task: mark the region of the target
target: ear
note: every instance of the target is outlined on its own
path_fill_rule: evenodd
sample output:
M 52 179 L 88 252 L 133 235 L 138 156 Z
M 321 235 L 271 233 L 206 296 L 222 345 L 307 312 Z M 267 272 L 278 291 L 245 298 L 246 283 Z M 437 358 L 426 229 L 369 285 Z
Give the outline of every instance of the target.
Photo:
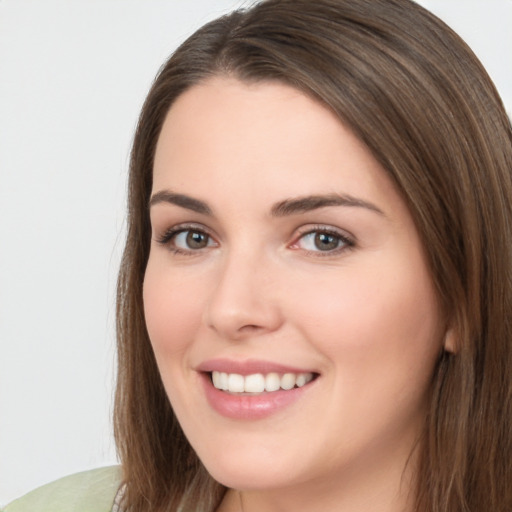
M 443 345 L 444 351 L 452 354 L 456 354 L 459 349 L 459 342 L 457 334 L 455 328 L 452 326 L 448 326 L 447 330 L 444 337 Z

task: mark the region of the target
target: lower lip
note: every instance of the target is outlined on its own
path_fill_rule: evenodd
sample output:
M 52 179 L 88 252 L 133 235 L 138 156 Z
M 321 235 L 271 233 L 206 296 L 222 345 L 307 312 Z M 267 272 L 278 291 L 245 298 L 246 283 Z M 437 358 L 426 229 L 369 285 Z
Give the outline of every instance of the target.
M 282 390 L 255 395 L 239 394 L 233 394 L 219 390 L 213 386 L 209 374 L 202 374 L 203 382 L 207 400 L 212 408 L 218 413 L 227 418 L 243 420 L 253 420 L 265 418 L 274 414 L 286 408 L 296 402 L 306 391 L 311 386 L 312 382 L 305 385 L 299 388 L 294 388 L 290 390 Z

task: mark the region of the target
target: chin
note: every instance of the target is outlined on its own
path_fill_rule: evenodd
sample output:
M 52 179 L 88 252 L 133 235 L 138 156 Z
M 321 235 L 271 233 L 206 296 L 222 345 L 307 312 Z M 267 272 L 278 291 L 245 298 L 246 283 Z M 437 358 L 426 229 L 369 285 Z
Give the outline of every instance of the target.
M 237 457 L 236 454 L 232 457 L 228 457 L 224 456 L 216 457 L 211 460 L 202 461 L 210 475 L 217 481 L 226 487 L 239 490 L 260 490 L 277 488 L 291 485 L 297 476 L 296 471 L 296 464 L 288 465 L 278 461 L 275 455 L 271 460 L 259 460 L 249 459 L 242 456 Z
M 256 491 L 269 490 L 288 486 L 292 484 L 288 478 L 286 482 L 281 481 L 283 475 L 263 474 L 259 471 L 251 471 L 244 467 L 243 471 L 237 472 L 221 469 L 218 471 L 209 473 L 218 482 L 228 488 L 244 491 Z

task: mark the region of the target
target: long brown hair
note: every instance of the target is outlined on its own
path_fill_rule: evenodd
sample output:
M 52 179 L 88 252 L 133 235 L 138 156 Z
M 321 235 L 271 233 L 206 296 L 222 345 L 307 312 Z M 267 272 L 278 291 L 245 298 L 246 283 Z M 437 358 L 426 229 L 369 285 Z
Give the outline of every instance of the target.
M 416 507 L 419 512 L 512 511 L 512 145 L 511 125 L 494 86 L 476 57 L 459 37 L 432 14 L 408 0 L 267 0 L 209 23 L 189 38 L 171 57 L 158 74 L 143 107 L 133 145 L 129 180 L 128 235 L 118 283 L 118 378 L 115 408 L 115 435 L 126 481 L 125 506 L 127 511 L 214 511 L 225 490 L 207 474 L 185 437 L 164 392 L 145 326 L 141 289 L 151 240 L 148 210 L 155 147 L 165 116 L 180 93 L 214 75 L 231 75 L 243 81 L 281 80 L 326 104 L 364 142 L 395 183 L 407 203 L 427 253 L 432 278 L 457 341 L 455 354 L 443 353 L 436 368 L 421 447 Z

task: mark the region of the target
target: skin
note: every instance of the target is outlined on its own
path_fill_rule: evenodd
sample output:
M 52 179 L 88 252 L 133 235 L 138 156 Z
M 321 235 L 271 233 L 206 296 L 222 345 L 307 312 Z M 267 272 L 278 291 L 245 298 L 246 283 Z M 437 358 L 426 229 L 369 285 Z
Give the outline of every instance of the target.
M 230 489 L 218 511 L 268 511 L 402 511 L 411 509 L 416 444 L 424 420 L 426 397 L 446 330 L 417 231 L 403 199 L 365 146 L 325 107 L 291 87 L 277 83 L 246 84 L 230 78 L 216 77 L 183 93 L 170 109 L 158 141 L 154 166 L 153 196 L 167 190 L 205 202 L 211 210 L 208 214 L 165 201 L 154 202 L 151 208 L 152 243 L 144 284 L 144 299 L 147 327 L 166 391 L 187 437 L 212 476 Z M 266 418 L 255 420 L 228 419 L 213 410 L 207 401 L 197 366 L 211 358 L 266 360 L 314 371 L 319 377 L 305 388 L 298 401 Z M 306 196 L 347 194 L 358 204 L 326 206 L 284 215 L 271 214 L 279 202 Z M 205 233 L 202 249 L 187 245 L 187 232 L 161 243 L 166 231 L 190 222 L 194 230 Z M 315 245 L 315 235 L 323 230 L 334 232 L 334 250 Z

